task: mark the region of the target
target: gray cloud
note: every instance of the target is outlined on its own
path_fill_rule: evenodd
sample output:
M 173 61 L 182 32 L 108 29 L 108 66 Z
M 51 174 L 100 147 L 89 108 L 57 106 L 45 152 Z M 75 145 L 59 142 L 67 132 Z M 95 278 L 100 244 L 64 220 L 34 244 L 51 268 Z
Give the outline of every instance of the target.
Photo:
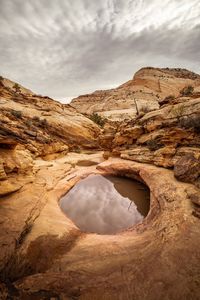
M 56 98 L 72 97 L 98 89 L 114 87 L 130 79 L 135 71 L 143 66 L 174 67 L 184 67 L 200 73 L 200 68 L 198 64 L 200 60 L 200 0 L 131 0 L 127 1 L 117 0 L 92 1 L 88 0 L 9 0 L 0 0 L 0 58 L 1 74 L 22 84 L 41 94 L 46 94 Z

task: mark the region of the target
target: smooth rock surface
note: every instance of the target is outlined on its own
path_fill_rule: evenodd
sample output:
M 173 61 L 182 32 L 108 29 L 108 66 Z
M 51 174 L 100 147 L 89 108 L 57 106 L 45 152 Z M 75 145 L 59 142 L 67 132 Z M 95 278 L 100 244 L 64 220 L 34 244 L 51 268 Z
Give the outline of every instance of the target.
M 96 113 L 111 120 L 116 121 L 128 119 L 133 119 L 136 115 L 137 111 L 136 104 L 137 104 L 139 112 L 143 112 L 145 107 L 145 113 L 148 111 L 157 110 L 160 104 L 166 96 L 172 95 L 176 98 L 179 94 L 181 89 L 186 86 L 191 85 L 195 87 L 200 85 L 200 76 L 192 72 L 182 69 L 154 68 L 150 67 L 148 68 L 144 68 L 135 73 L 134 78 L 114 89 L 102 91 L 96 91 L 93 93 L 80 96 L 72 100 L 71 105 L 80 112 L 89 115 Z
M 10 142 L 23 145 L 27 149 L 35 156 L 45 156 L 53 153 L 68 152 L 70 148 L 78 151 L 82 148 L 93 149 L 98 147 L 97 138 L 101 130 L 94 122 L 82 115 L 69 105 L 62 104 L 48 97 L 43 97 L 32 92 L 20 86 L 20 92 L 15 92 L 14 87 L 14 82 L 4 79 L 0 84 L 0 101 L 2 101 L 0 107 L 0 143 L 5 145 L 6 139 L 10 139 Z
M 133 79 L 116 89 L 105 91 L 98 91 L 90 95 L 81 96 L 71 103 L 78 111 L 70 105 L 64 105 L 47 97 L 40 96 L 20 86 L 20 92 L 15 91 L 13 82 L 3 78 L 0 83 L 0 247 L 0 298 L 17 300 L 36 299 L 88 299 L 183 300 L 199 300 L 200 272 L 199 264 L 200 256 L 200 239 L 199 230 L 200 208 L 200 181 L 199 170 L 200 148 L 200 76 L 184 69 L 165 69 L 145 68 L 138 71 Z M 76 183 L 92 174 L 125 176 L 144 183 L 149 187 L 151 195 L 150 211 L 143 222 L 128 228 L 119 234 L 109 235 L 101 235 L 82 232 L 60 209 L 58 202 Z M 86 117 L 93 112 L 97 112 L 108 119 L 102 128 Z M 189 95 L 181 95 L 180 90 L 191 84 L 195 90 Z M 88 114 L 83 116 L 79 111 Z
M 48 297 L 60 297 L 64 299 L 76 297 L 80 299 L 115 299 L 122 298 L 147 300 L 162 299 L 198 299 L 199 294 L 198 283 L 200 273 L 198 261 L 200 256 L 199 247 L 200 239 L 198 227 L 199 219 L 192 213 L 196 210 L 192 205 L 190 197 L 198 197 L 198 190 L 193 185 L 176 181 L 172 171 L 146 164 L 142 164 L 119 159 L 110 159 L 98 165 L 85 168 L 79 167 L 72 169 L 67 156 L 50 163 L 39 160 L 35 166 L 38 170 L 32 184 L 28 184 L 21 190 L 6 201 L 6 198 L 1 200 L 1 249 L 0 253 L 1 273 L 11 280 L 16 289 L 18 299 L 43 296 Z M 95 234 L 83 234 L 61 211 L 57 203 L 58 199 L 80 180 L 93 173 L 123 175 L 144 181 L 149 186 L 151 193 L 151 206 L 150 211 L 143 223 L 131 228 L 119 235 L 103 236 Z

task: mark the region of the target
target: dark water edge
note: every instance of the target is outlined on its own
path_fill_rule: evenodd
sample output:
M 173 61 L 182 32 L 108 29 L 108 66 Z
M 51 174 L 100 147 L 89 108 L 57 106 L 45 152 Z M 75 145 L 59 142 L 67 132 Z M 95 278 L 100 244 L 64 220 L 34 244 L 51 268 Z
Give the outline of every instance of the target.
M 86 232 L 102 234 L 114 234 L 131 227 L 142 221 L 144 217 L 148 214 L 150 204 L 149 197 L 149 189 L 143 184 L 134 180 L 122 177 L 110 176 L 104 176 L 97 174 L 92 174 L 81 180 L 65 195 L 60 200 L 60 207 L 64 214 L 68 217 L 79 227 L 81 231 Z
M 149 188 L 145 185 L 135 180 L 123 177 L 116 176 L 110 175 L 103 176 L 113 183 L 116 190 L 124 197 L 126 197 L 133 201 L 136 205 L 138 210 L 144 217 L 148 214 L 150 207 L 150 193 Z

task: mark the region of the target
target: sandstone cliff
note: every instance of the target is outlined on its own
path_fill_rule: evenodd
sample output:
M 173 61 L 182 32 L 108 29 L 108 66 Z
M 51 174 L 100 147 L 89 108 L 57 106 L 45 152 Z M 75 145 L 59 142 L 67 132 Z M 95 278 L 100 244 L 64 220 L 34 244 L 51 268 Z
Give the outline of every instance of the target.
M 167 168 L 173 168 L 175 165 L 175 169 L 177 172 L 177 165 L 181 166 L 179 162 L 181 158 L 185 160 L 184 164 L 182 161 L 183 168 L 182 172 L 186 171 L 185 163 L 186 164 L 191 166 L 187 173 L 195 172 L 193 179 L 200 188 L 200 170 L 198 162 L 200 158 L 200 95 L 199 91 L 200 85 L 198 79 L 193 86 L 194 90 L 189 91 L 190 87 L 186 86 L 175 96 L 165 95 L 165 98 L 160 103 L 160 108 L 150 112 L 143 112 L 138 114 L 136 118 L 130 121 L 125 121 L 120 124 L 116 130 L 114 137 L 110 137 L 110 142 L 113 154 L 119 155 L 123 158 L 145 163 L 149 163 Z M 194 172 L 192 168 L 192 164 L 196 162 L 197 166 Z M 187 178 L 191 183 L 191 178 Z M 186 175 L 184 181 L 187 181 Z M 170 88 L 168 92 L 171 92 Z M 176 83 L 175 79 L 174 86 Z
M 64 105 L 47 97 L 43 97 L 35 94 L 29 90 L 7 79 L 1 77 L 0 80 L 0 195 L 7 194 L 21 188 L 23 184 L 20 178 L 25 174 L 32 174 L 32 163 L 33 159 L 39 156 L 44 157 L 53 154 L 53 155 L 61 153 L 64 154 L 71 150 L 78 151 L 81 149 L 92 149 L 99 148 L 96 139 L 100 131 L 99 127 L 93 122 L 79 113 L 73 108 L 68 105 Z
M 59 152 L 70 149 L 89 148 L 87 149 L 97 148 L 96 138 L 99 133 L 99 127 L 90 120 L 79 113 L 69 105 L 64 105 L 48 97 L 44 97 L 37 95 L 26 89 L 6 79 L 1 78 L 0 85 L 0 143 L 3 144 L 17 143 L 23 146 L 36 156 L 41 156 L 51 153 Z
M 133 79 L 112 90 L 101 91 L 97 91 L 91 94 L 84 95 L 72 100 L 71 105 L 83 114 L 88 114 L 97 113 L 111 120 L 118 121 L 126 119 L 131 119 L 135 117 L 137 112 L 136 104 L 139 111 L 151 111 L 159 108 L 159 106 L 167 96 L 171 95 L 175 97 L 179 95 L 181 89 L 186 86 L 191 85 L 195 87 L 200 85 L 200 76 L 192 72 L 182 69 L 167 69 L 169 68 L 161 69 L 154 68 L 148 67 L 150 68 L 144 68 L 140 70 L 134 75 Z
M 184 69 L 166 69 L 144 68 L 137 72 L 132 80 L 122 85 L 114 91 L 121 95 L 122 91 L 128 93 L 132 89 L 133 93 L 132 106 L 135 110 L 133 118 L 129 114 L 124 121 L 122 111 L 118 110 L 121 119 L 116 121 L 115 117 L 107 120 L 99 136 L 99 144 L 102 149 L 106 150 L 104 157 L 115 156 L 143 163 L 148 163 L 167 168 L 175 168 L 175 174 L 179 179 L 191 182 L 192 178 L 196 185 L 200 187 L 200 170 L 198 161 L 200 157 L 200 76 Z M 118 104 L 123 106 L 123 103 L 130 106 L 130 99 L 127 95 L 123 101 L 114 97 L 113 90 L 105 92 L 99 92 L 76 99 L 71 102 L 79 110 L 79 102 L 83 102 L 81 109 L 82 112 L 91 105 L 91 112 L 97 111 L 94 107 L 100 108 L 106 103 L 105 107 L 109 108 L 107 94 L 108 92 L 110 96 L 109 100 L 113 106 L 110 110 L 110 114 L 114 113 L 112 109 L 117 108 Z M 184 172 L 184 169 L 177 171 L 178 165 L 180 170 L 180 158 L 185 159 L 185 162 L 188 166 L 188 173 L 195 172 L 195 176 L 183 175 L 179 176 L 179 172 Z M 138 86 L 140 86 L 140 97 L 136 98 Z M 102 96 L 97 99 L 92 97 L 98 94 Z M 147 88 L 153 92 L 147 94 L 145 92 Z M 152 99 L 156 92 L 159 97 Z M 189 166 L 198 165 L 193 170 Z M 98 113 L 105 116 L 104 111 Z M 136 99 L 137 110 L 134 104 Z M 151 107 L 151 103 L 157 104 Z

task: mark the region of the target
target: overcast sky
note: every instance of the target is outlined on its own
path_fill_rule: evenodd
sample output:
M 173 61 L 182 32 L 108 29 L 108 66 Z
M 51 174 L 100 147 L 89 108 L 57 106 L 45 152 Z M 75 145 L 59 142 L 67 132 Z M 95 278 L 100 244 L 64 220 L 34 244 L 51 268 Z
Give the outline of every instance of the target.
M 146 66 L 171 67 L 184 67 L 200 73 L 200 0 L 194 0 L 0 0 L 0 71 L 1 75 L 18 82 L 38 93 L 63 100 L 96 90 L 114 87 L 130 79 L 139 68 Z

